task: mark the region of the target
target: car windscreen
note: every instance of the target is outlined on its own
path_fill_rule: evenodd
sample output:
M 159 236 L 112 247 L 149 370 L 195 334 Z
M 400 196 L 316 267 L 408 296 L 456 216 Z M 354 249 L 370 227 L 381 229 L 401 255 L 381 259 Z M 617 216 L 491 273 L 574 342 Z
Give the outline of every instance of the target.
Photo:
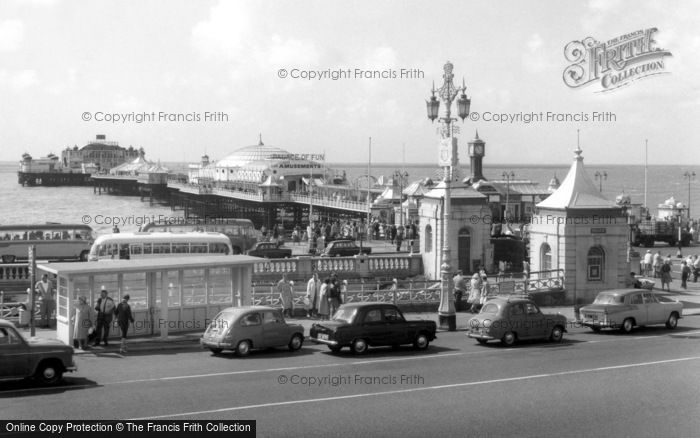
M 357 308 L 344 308 L 340 307 L 333 316 L 332 320 L 337 321 L 348 323 L 352 322 L 357 312 Z
M 499 306 L 494 303 L 486 303 L 482 308 L 480 312 L 480 313 L 484 313 L 497 314 L 499 310 Z
M 620 304 L 624 303 L 624 296 L 618 295 L 602 294 L 597 296 L 593 304 L 604 304 L 602 305 L 611 304 Z

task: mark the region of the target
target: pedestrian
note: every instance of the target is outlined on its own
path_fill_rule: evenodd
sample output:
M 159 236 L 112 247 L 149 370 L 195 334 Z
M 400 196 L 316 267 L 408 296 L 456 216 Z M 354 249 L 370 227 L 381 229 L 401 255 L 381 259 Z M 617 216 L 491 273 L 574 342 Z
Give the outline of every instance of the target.
M 310 318 L 315 316 L 317 312 L 318 303 L 321 285 L 322 284 L 318 276 L 318 273 L 314 272 L 312 278 L 308 281 L 307 285 L 306 300 L 308 301 L 307 308 L 307 317 Z
M 336 274 L 332 274 L 330 279 L 329 296 L 329 300 L 330 314 L 334 315 L 337 310 L 342 303 L 341 291 L 339 282 Z
M 470 306 L 469 311 L 472 313 L 476 313 L 479 302 L 481 287 L 481 278 L 479 274 L 475 273 L 472 277 L 470 281 L 470 287 L 469 296 L 467 302 Z
M 279 294 L 282 302 L 283 312 L 285 316 L 292 317 L 294 309 L 293 298 L 293 293 L 292 286 L 288 280 L 286 272 L 278 283 L 276 287 Z
M 698 277 L 699 275 L 700 277 L 700 256 L 696 255 L 694 256 L 693 271 L 693 281 L 697 283 Z
M 661 287 L 664 291 L 664 285 L 668 286 L 667 287 L 670 293 L 670 285 L 672 281 L 671 274 L 671 261 L 667 260 L 662 264 L 661 269 Z
M 526 280 L 529 280 L 530 276 L 530 265 L 528 261 L 526 260 L 524 260 L 522 264 L 523 268 L 523 273 Z
M 317 309 L 320 319 L 325 320 L 329 319 L 330 308 L 329 303 L 329 291 L 331 282 L 330 278 L 325 278 L 321 287 L 319 291 L 319 298 L 317 304 Z
M 644 266 L 643 276 L 649 276 L 651 273 L 653 261 L 653 255 L 651 252 L 651 250 L 647 250 L 643 260 Z
M 483 275 L 481 278 L 482 286 L 480 298 L 479 303 L 479 310 L 480 310 L 487 300 L 490 293 L 490 285 L 488 281 L 487 275 Z
M 101 288 L 100 297 L 97 301 L 95 308 L 96 312 L 97 310 L 95 341 L 94 346 L 100 346 L 101 339 L 105 346 L 108 346 L 108 340 L 110 328 L 113 318 L 115 307 L 113 299 L 108 296 L 108 292 L 103 284 Z
M 115 233 L 120 233 L 120 230 L 116 224 L 113 226 L 112 233 L 117 234 Z
M 458 270 L 456 274 L 453 279 L 454 287 L 455 293 L 454 291 L 455 311 L 459 312 L 463 310 L 463 306 L 462 299 L 467 290 L 466 280 L 464 276 L 462 270 Z
M 50 323 L 53 316 L 53 312 L 55 308 L 55 291 L 52 283 L 49 279 L 47 274 L 43 274 L 41 280 L 35 284 L 35 291 L 41 300 L 40 307 L 40 315 L 42 326 L 47 328 L 50 327 Z
M 661 276 L 661 269 L 663 262 L 660 252 L 661 251 L 657 251 L 653 256 L 653 260 L 654 278 L 660 278 Z
M 128 303 L 130 296 L 129 294 L 125 294 L 122 299 L 122 302 L 118 304 L 115 310 L 118 325 L 121 331 L 121 338 L 120 353 L 123 354 L 127 352 L 126 344 L 127 334 L 129 326 L 129 323 L 134 323 L 134 319 L 132 314 L 130 305 Z
M 403 239 L 403 228 L 402 228 L 398 230 L 395 238 L 396 240 L 396 251 L 400 253 Z
M 87 300 L 85 296 L 81 296 L 78 303 L 74 309 L 72 320 L 74 324 L 74 331 L 73 333 L 74 345 L 77 343 L 79 351 L 87 348 L 87 339 L 91 328 L 93 328 L 93 311 L 87 303 Z
M 687 281 L 690 275 L 691 271 L 691 270 L 686 261 L 683 261 L 681 265 L 681 279 L 682 281 L 681 286 L 683 289 L 687 289 Z
M 300 240 L 300 228 L 297 224 L 294 229 L 292 233 L 292 239 L 294 243 L 295 246 L 299 244 Z

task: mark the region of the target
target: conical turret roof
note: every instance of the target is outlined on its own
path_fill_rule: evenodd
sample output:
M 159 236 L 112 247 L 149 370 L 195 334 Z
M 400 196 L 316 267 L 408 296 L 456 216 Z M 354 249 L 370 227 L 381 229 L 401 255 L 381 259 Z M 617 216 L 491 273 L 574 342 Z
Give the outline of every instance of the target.
M 538 208 L 559 209 L 619 209 L 614 202 L 609 200 L 602 195 L 590 177 L 586 172 L 583 162 L 582 151 L 579 146 L 575 151 L 575 156 L 574 161 L 566 177 L 557 190 L 543 201 L 537 204 Z

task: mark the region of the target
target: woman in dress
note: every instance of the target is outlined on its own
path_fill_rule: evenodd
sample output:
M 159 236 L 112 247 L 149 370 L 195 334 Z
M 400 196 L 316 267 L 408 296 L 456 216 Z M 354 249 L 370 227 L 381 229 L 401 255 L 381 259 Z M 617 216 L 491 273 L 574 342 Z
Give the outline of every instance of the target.
M 321 286 L 319 294 L 318 305 L 318 314 L 321 320 L 325 320 L 329 319 L 330 308 L 329 305 L 329 298 L 330 278 L 325 278 Z
M 74 326 L 74 340 L 77 341 L 79 349 L 84 349 L 87 344 L 88 330 L 93 326 L 93 309 L 87 304 L 87 300 L 85 296 L 80 296 L 78 305 L 75 307 L 73 316 Z
M 481 282 L 479 274 L 475 273 L 470 281 L 470 292 L 468 297 L 467 302 L 470 306 L 469 312 L 476 313 L 477 306 L 479 305 L 479 301 L 481 289 Z

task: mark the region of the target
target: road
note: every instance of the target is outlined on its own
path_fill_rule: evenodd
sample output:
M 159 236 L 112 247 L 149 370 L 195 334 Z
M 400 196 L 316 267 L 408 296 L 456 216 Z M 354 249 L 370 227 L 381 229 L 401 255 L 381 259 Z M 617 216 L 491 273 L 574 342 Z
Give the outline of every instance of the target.
M 637 329 L 630 336 L 614 332 L 595 333 L 573 326 L 561 344 L 533 342 L 506 349 L 496 343 L 480 346 L 463 332 L 442 333 L 427 351 L 376 349 L 359 358 L 346 351 L 333 355 L 323 346 L 307 345 L 293 355 L 283 349 L 255 352 L 245 359 L 227 353 L 217 357 L 208 352 L 191 348 L 122 356 L 112 354 L 78 356 L 78 373 L 66 375 L 65 384 L 53 389 L 36 388 L 27 382 L 0 383 L 0 417 L 7 419 L 168 419 L 257 420 L 258 436 L 427 436 L 438 433 L 447 436 L 560 436 L 564 435 L 657 436 L 696 436 L 700 426 L 700 316 L 683 318 L 675 332 L 662 327 Z

